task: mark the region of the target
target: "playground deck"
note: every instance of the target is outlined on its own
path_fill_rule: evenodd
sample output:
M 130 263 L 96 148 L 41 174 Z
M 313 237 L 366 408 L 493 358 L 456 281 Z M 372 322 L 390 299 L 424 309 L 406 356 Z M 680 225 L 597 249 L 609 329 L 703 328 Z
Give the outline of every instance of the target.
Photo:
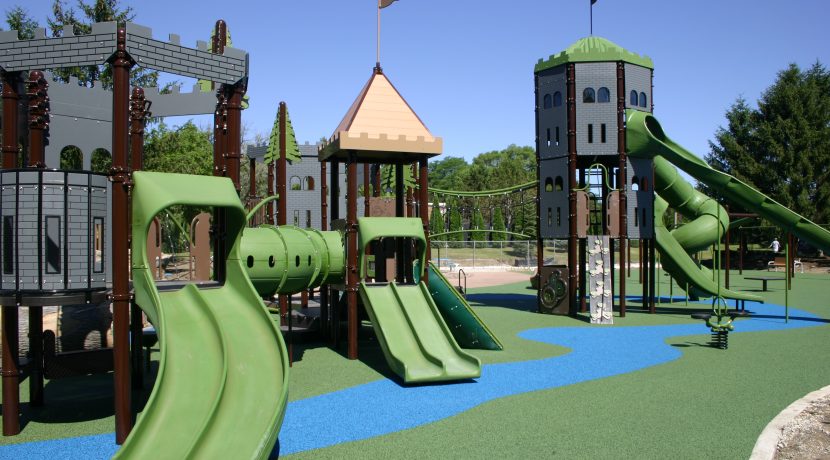
M 826 297 L 830 275 L 798 274 L 789 293 L 790 323 L 784 324 L 784 289 L 764 292 L 766 306 L 748 302 L 746 308 L 756 313 L 753 319 L 738 321 L 727 351 L 708 347 L 709 331 L 689 313 L 709 308 L 709 302 L 686 305 L 674 287 L 675 302 L 663 301 L 656 316 L 644 313 L 632 295 L 628 315 L 609 327 L 590 326 L 585 319 L 535 314 L 535 293 L 524 282 L 470 289 L 470 300 L 478 314 L 504 342 L 504 351 L 470 351 L 483 362 L 482 377 L 473 382 L 433 386 L 402 387 L 387 368 L 378 343 L 365 333 L 359 361 L 346 361 L 340 351 L 315 343 L 297 344 L 290 376 L 289 405 L 280 437 L 282 454 L 294 458 L 325 458 L 524 457 L 690 457 L 747 458 L 761 430 L 777 413 L 798 398 L 830 383 L 830 361 L 816 358 L 830 351 L 826 341 L 830 304 Z M 107 375 L 47 382 L 45 407 L 33 411 L 27 407 L 27 383 L 22 384 L 25 418 L 20 436 L 0 438 L 0 458 L 107 458 L 114 450 L 111 377 Z M 757 282 L 732 273 L 732 289 L 758 290 Z M 636 271 L 628 282 L 628 293 L 639 293 Z M 665 278 L 659 292 L 666 298 L 669 290 Z M 361 423 L 342 423 L 345 417 L 360 419 Z M 746 278 L 766 272 L 744 271 Z

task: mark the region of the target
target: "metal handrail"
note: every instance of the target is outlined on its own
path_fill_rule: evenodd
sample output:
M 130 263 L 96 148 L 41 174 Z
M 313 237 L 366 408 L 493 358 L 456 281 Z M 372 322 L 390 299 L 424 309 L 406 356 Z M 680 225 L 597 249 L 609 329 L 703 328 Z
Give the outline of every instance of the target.
M 464 268 L 459 268 L 458 275 L 458 286 L 461 287 L 461 279 L 462 273 L 464 276 L 464 282 L 463 289 L 461 293 L 462 297 L 466 300 L 467 290 L 467 277 L 466 272 L 462 269 Z

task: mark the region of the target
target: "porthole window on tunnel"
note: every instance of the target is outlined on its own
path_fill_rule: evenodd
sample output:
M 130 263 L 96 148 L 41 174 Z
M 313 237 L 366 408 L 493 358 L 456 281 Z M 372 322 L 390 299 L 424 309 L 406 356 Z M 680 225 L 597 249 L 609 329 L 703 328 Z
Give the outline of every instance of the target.
M 307 265 L 310 266 L 312 265 L 312 258 L 310 254 L 307 259 Z
M 254 265 L 254 258 L 252 255 L 248 255 L 250 256 L 247 256 L 247 264 L 248 268 L 252 268 Z
M 269 267 L 272 268 L 275 266 L 275 259 L 273 255 L 272 255 L 270 256 L 269 257 Z
M 295 266 L 298 267 L 300 266 L 300 257 L 298 254 L 295 258 Z

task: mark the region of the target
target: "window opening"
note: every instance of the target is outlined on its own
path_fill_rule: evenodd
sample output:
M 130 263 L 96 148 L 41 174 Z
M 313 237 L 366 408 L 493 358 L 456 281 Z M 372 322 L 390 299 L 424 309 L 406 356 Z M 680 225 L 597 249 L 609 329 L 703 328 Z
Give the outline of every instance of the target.
M 46 267 L 45 272 L 48 274 L 57 274 L 61 273 L 61 218 L 58 216 L 46 216 L 45 221 L 45 251 Z
M 594 89 L 590 87 L 588 87 L 584 89 L 583 94 L 583 103 L 594 103 L 596 99 Z
M 602 87 L 598 89 L 597 94 L 597 102 L 600 103 L 606 103 L 610 102 L 610 92 L 608 88 L 606 87 Z

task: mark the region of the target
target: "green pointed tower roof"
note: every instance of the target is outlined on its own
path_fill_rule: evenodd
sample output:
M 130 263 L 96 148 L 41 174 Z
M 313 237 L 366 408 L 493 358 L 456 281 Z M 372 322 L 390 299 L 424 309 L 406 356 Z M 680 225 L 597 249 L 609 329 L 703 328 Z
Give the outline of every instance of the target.
M 577 41 L 563 51 L 551 56 L 546 60 L 540 58 L 535 66 L 534 73 L 570 62 L 593 62 L 622 61 L 648 68 L 653 69 L 653 61 L 647 56 L 633 53 L 606 39 L 595 36 L 588 36 Z

